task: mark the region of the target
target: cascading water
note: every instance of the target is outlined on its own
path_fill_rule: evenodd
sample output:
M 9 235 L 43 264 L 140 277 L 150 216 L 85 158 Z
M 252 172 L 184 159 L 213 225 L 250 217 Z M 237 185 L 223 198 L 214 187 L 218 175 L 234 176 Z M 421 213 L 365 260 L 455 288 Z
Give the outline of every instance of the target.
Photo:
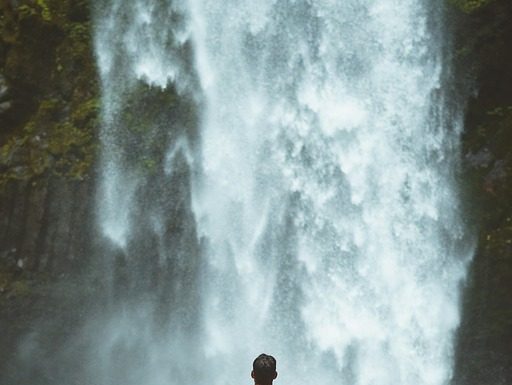
M 263 351 L 277 356 L 281 384 L 306 383 L 369 385 L 440 385 L 449 383 L 452 368 L 453 334 L 459 322 L 458 292 L 471 252 L 462 223 L 454 179 L 458 150 L 459 116 L 448 110 L 442 85 L 444 72 L 440 29 L 441 3 L 416 0 L 262 0 L 257 2 L 205 0 L 111 2 L 98 6 L 96 44 L 103 87 L 103 176 L 99 207 L 101 228 L 123 256 L 129 281 L 151 280 L 164 267 L 173 271 L 155 295 L 153 285 L 137 284 L 134 295 L 118 295 L 110 315 L 99 321 L 101 371 L 95 373 L 95 383 L 206 384 L 248 383 L 251 359 Z M 176 101 L 166 95 L 166 86 L 199 108 L 199 134 L 176 107 Z M 130 118 L 150 109 L 154 112 L 146 121 L 136 121 L 146 130 L 143 144 L 130 137 Z M 132 253 L 130 245 L 141 243 L 153 251 L 149 262 L 145 246 Z M 166 147 L 166 157 L 155 156 L 154 146 Z M 133 100 L 148 92 L 153 96 L 148 101 Z M 123 354 L 135 351 L 134 359 L 123 360 Z M 154 263 L 158 272 L 143 266 Z M 137 170 L 141 163 L 152 170 Z M 125 375 L 113 375 L 113 367 Z

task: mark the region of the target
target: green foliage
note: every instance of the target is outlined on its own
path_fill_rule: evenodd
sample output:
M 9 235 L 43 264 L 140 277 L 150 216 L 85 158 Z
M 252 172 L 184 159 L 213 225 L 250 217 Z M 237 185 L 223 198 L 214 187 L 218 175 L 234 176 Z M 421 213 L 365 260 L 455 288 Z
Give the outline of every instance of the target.
M 15 103 L 7 122 L 0 133 L 0 187 L 12 181 L 57 175 L 73 179 L 81 179 L 86 177 L 95 159 L 97 140 L 99 106 L 96 68 L 91 50 L 90 25 L 82 3 L 76 7 L 67 1 L 55 0 L 24 0 L 15 8 L 3 7 L 5 15 L 2 26 L 8 33 L 2 35 L 3 44 L 7 46 L 6 55 L 0 69 L 7 77 L 11 86 L 23 102 Z M 73 20 L 68 15 L 74 11 Z
M 91 98 L 80 104 L 74 108 L 71 114 L 71 118 L 75 125 L 79 127 L 87 127 L 90 129 L 98 128 L 99 124 L 99 120 L 100 100 L 97 98 Z
M 36 4 L 40 7 L 42 19 L 48 22 L 52 20 L 52 16 L 49 8 L 47 4 L 44 0 L 36 0 Z
M 19 19 L 22 20 L 32 17 L 37 15 L 37 10 L 33 7 L 29 5 L 22 5 L 17 8 L 17 10 Z
M 449 0 L 450 3 L 454 5 L 459 9 L 466 13 L 471 13 L 476 11 L 480 9 L 493 2 L 495 0 Z
M 13 294 L 18 297 L 24 297 L 30 294 L 31 291 L 26 281 L 15 281 L 11 286 Z
M 48 23 L 52 21 L 52 14 L 50 8 L 45 0 L 36 0 L 35 2 L 21 1 L 22 4 L 18 6 L 16 10 L 19 18 L 21 20 L 29 18 L 36 16 L 40 17 L 43 21 Z
M 32 294 L 32 292 L 29 279 L 26 274 L 23 274 L 20 269 L 15 266 L 13 262 L 11 266 L 4 261 L 0 261 L 0 306 L 3 299 L 21 298 L 26 297 Z
M 26 180 L 49 173 L 74 179 L 83 179 L 87 174 L 94 160 L 97 146 L 94 139 L 94 133 L 97 128 L 97 99 L 91 99 L 78 106 L 69 118 L 61 119 L 62 103 L 55 99 L 51 99 L 42 101 L 36 114 L 24 127 L 22 132 L 10 138 L 7 143 L 0 147 L 0 165 L 4 170 L 0 177 L 0 186 L 12 180 Z

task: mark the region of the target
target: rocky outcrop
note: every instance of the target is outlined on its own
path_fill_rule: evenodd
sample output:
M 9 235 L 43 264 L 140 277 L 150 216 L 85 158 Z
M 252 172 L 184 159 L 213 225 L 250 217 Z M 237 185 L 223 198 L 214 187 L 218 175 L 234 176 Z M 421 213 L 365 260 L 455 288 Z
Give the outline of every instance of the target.
M 35 320 L 54 320 L 53 334 L 48 333 L 46 337 L 58 339 L 62 333 L 79 324 L 75 319 L 81 315 L 72 309 L 89 292 L 83 282 L 93 245 L 91 235 L 94 212 L 94 166 L 97 150 L 98 111 L 96 70 L 91 48 L 89 13 L 86 1 L 36 0 L 0 1 L 0 327 L 2 331 L 0 338 L 0 383 L 17 383 L 3 377 L 7 365 L 15 359 L 16 349 L 23 337 L 31 333 Z
M 93 212 L 90 202 L 93 190 L 91 174 L 97 147 L 96 139 L 98 106 L 97 97 L 97 78 L 91 47 L 89 15 L 86 1 L 5 1 L 1 3 L 2 16 L 0 20 L 1 39 L 0 48 L 0 269 L 57 274 L 68 269 L 83 257 L 87 230 L 86 224 Z
M 0 74 L 0 116 L 1 116 L 5 114 L 10 110 L 12 106 L 12 102 L 9 97 L 9 89 L 6 82 L 5 78 Z
M 478 232 L 478 246 L 465 288 L 463 304 L 462 324 L 459 331 L 455 378 L 454 383 L 458 385 L 475 385 L 488 384 L 503 385 L 512 383 L 512 199 L 512 53 L 512 3 L 507 0 L 453 0 L 459 8 L 456 12 L 456 49 L 455 54 L 458 88 L 469 95 L 463 141 L 465 176 L 464 183 L 468 193 L 470 211 L 467 222 L 474 224 Z

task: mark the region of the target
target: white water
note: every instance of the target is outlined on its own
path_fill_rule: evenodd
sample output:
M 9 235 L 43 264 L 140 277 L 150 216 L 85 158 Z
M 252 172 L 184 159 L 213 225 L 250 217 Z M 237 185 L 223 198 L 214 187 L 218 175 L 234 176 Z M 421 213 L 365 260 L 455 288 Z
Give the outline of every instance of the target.
M 469 257 L 454 180 L 458 148 L 459 116 L 449 116 L 445 105 L 442 76 L 445 72 L 440 40 L 440 13 L 433 2 L 414 0 L 268 0 L 252 1 L 184 0 L 177 2 L 112 1 L 98 20 L 97 53 L 103 81 L 105 125 L 104 175 L 100 221 L 105 235 L 123 248 L 136 226 L 129 218 L 133 192 L 140 180 L 113 155 L 119 129 L 109 120 L 123 100 L 122 91 L 137 78 L 164 88 L 170 81 L 181 91 L 202 100 L 200 142 L 195 156 L 180 138 L 194 173 L 191 200 L 199 237 L 203 243 L 198 334 L 187 345 L 176 331 L 159 341 L 144 337 L 152 329 L 129 330 L 140 321 L 128 321 L 117 330 L 119 338 L 140 344 L 150 357 L 148 368 L 131 368 L 145 384 L 204 383 L 219 385 L 248 383 L 251 360 L 263 351 L 278 358 L 279 384 L 305 383 L 365 385 L 446 385 L 452 376 L 453 336 L 459 322 L 459 288 Z M 179 47 L 191 42 L 194 59 L 192 71 L 179 59 Z M 194 353 L 187 362 L 180 354 L 192 344 Z M 192 375 L 172 373 L 183 365 L 194 370 Z M 179 25 L 168 22 L 172 13 L 183 17 Z M 116 56 L 121 58 L 124 78 L 119 78 Z M 169 143 L 169 152 L 175 155 L 177 146 Z M 102 348 L 108 356 L 110 345 L 107 341 Z M 183 321 L 174 313 L 170 323 Z

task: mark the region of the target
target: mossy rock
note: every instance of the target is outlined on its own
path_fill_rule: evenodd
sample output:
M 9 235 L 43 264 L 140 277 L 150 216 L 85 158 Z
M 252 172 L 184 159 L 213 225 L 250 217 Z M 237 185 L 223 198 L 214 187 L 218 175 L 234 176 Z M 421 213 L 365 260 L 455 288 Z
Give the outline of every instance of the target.
M 97 99 L 91 99 L 79 105 L 69 118 L 62 113 L 63 108 L 62 103 L 56 98 L 42 101 L 36 114 L 25 126 L 21 135 L 14 136 L 0 148 L 0 166 L 3 171 L 0 178 L 0 184 L 4 184 L 11 180 L 27 180 L 49 172 L 56 175 L 78 179 L 82 179 L 86 177 L 95 159 L 97 145 L 94 138 L 94 134 L 98 129 L 97 124 L 98 104 Z
M 1 65 L 12 91 L 13 107 L 6 115 L 1 117 L 2 129 L 0 136 L 3 144 L 0 149 L 0 186 L 10 181 L 25 180 L 51 174 L 77 179 L 86 177 L 95 159 L 99 126 L 98 84 L 94 58 L 92 53 L 88 5 L 87 1 L 70 2 L 57 0 L 21 0 L 16 7 L 1 4 L 5 14 L 1 30 L 9 30 L 7 42 L 2 35 L 5 59 Z
M 20 268 L 14 263 L 8 264 L 6 260 L 0 260 L 0 305 L 3 300 L 9 300 L 27 297 L 33 294 L 30 274 Z
M 494 1 L 496 0 L 449 0 L 449 4 L 450 3 L 462 11 L 469 14 L 477 11 L 488 5 Z
M 175 90 L 171 87 L 165 89 L 140 81 L 126 93 L 122 109 L 117 112 L 114 117 L 115 126 L 112 127 L 112 134 L 116 136 L 119 145 L 109 151 L 115 151 L 121 162 L 132 170 L 137 170 L 143 174 L 150 174 L 156 171 L 159 165 L 163 165 L 165 152 L 169 143 L 169 137 L 172 125 L 176 118 L 179 107 L 179 99 Z

